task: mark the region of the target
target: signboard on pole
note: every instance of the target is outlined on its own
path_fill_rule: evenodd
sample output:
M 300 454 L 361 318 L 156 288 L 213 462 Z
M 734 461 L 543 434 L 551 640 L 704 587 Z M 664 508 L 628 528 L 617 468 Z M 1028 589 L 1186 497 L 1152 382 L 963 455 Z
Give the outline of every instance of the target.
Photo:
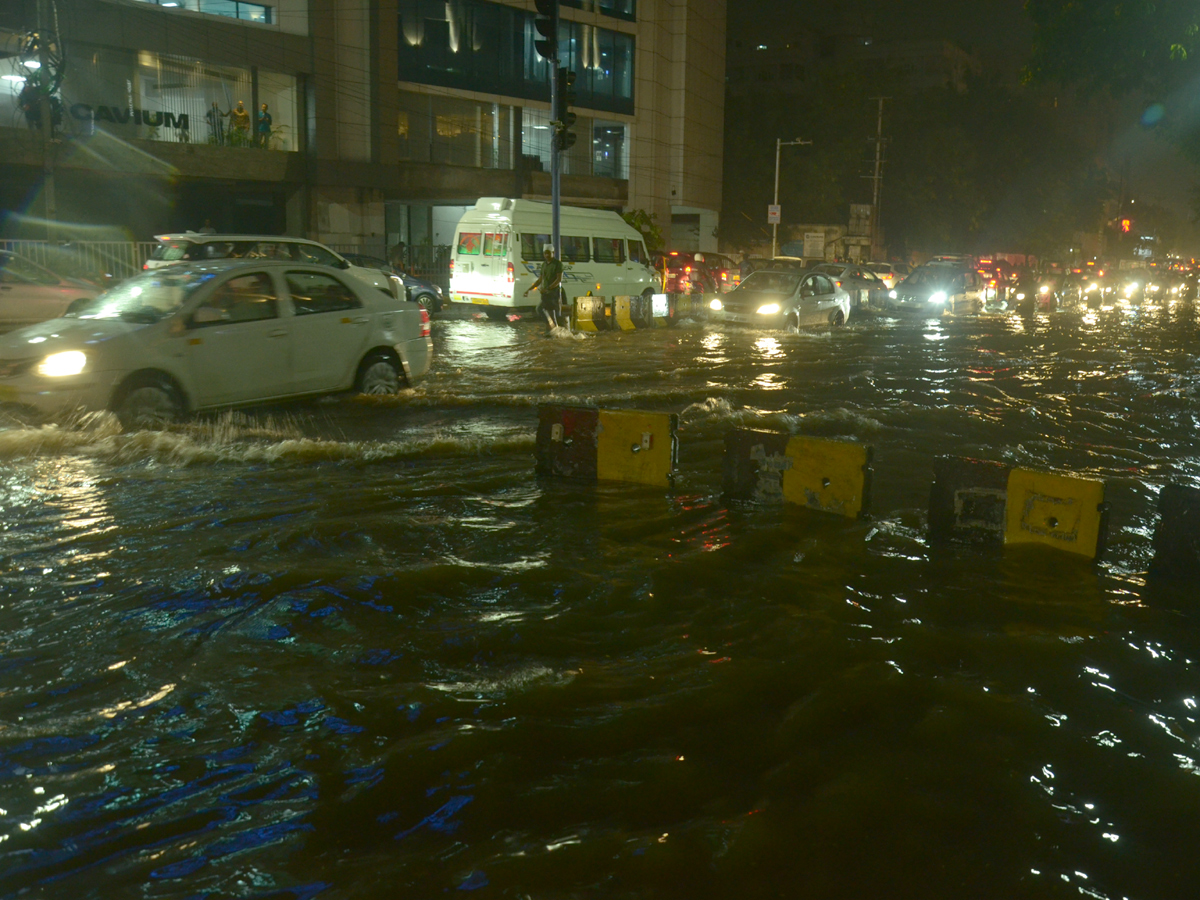
M 781 206 L 777 204 L 770 204 L 768 207 L 768 224 L 779 224 L 781 221 Z
M 804 236 L 804 258 L 818 258 L 823 259 L 825 255 L 825 232 L 806 232 Z

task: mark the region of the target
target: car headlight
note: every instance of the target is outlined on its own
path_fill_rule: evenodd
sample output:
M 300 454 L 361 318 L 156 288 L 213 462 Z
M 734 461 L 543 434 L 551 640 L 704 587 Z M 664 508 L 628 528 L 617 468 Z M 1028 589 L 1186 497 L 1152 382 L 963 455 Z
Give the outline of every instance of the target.
M 1171 293 L 1178 294 L 1180 290 L 1179 286 L 1175 286 L 1171 288 Z
M 714 311 L 721 311 L 723 308 L 723 302 L 719 299 L 714 299 L 710 301 L 709 308 Z
M 1039 293 L 1046 294 L 1050 293 L 1051 288 L 1047 285 L 1042 285 L 1039 289 Z
M 37 374 L 47 377 L 57 377 L 77 375 L 83 370 L 87 360 L 86 355 L 80 351 L 66 351 L 48 355 L 36 367 Z
M 757 309 L 757 313 L 761 315 L 771 315 L 778 314 L 781 308 L 779 303 L 767 303 Z
M 1095 283 L 1091 283 L 1086 289 L 1087 292 L 1091 292 L 1097 290 L 1098 285 Z
M 890 299 L 898 299 L 898 291 L 894 289 L 890 290 L 888 295 Z
M 438 296 L 441 297 L 443 296 L 443 289 L 438 285 L 433 285 L 434 288 Z
M 1016 298 L 1019 301 L 1026 299 L 1026 294 L 1023 292 L 1019 292 L 1021 293 L 1017 293 Z
M 943 291 L 937 291 L 930 296 L 930 303 L 940 304 L 945 303 L 947 299 L 947 294 Z

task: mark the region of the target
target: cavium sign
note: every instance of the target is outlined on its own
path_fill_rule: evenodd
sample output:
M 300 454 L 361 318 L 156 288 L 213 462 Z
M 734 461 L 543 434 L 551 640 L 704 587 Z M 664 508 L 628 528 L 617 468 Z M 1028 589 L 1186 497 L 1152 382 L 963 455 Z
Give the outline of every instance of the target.
M 105 121 L 117 124 L 133 124 L 151 127 L 166 127 L 185 131 L 189 130 L 189 116 L 185 113 L 178 114 L 164 111 L 151 111 L 128 107 L 124 108 L 98 105 L 94 107 L 83 103 L 75 103 L 70 108 L 71 117 L 81 120 Z

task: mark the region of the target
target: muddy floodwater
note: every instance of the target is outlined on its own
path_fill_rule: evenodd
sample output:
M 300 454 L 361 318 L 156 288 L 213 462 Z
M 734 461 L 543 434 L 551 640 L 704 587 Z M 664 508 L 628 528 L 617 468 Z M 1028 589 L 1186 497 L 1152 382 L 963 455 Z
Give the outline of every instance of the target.
M 167 431 L 123 434 L 106 415 L 50 425 L 0 419 L 0 898 L 107 898 L 501 898 L 1087 898 L 1178 900 L 1200 896 L 1200 587 L 1148 583 L 1158 489 L 1171 482 L 1200 486 L 1200 312 L 1163 304 L 1016 318 L 853 318 L 845 328 L 794 334 L 698 324 L 575 340 L 547 338 L 536 321 L 496 323 L 462 313 L 434 321 L 435 371 L 417 388 L 381 402 L 344 398 L 206 417 Z M 931 548 L 925 536 L 933 458 L 949 453 L 1103 478 L 1111 507 L 1108 549 L 1100 564 L 1039 548 Z M 870 518 L 856 522 L 797 509 L 730 504 L 720 497 L 724 436 L 736 426 L 858 440 L 875 448 Z M 679 413 L 680 461 L 674 490 L 540 480 L 532 470 L 538 405 L 544 401 Z

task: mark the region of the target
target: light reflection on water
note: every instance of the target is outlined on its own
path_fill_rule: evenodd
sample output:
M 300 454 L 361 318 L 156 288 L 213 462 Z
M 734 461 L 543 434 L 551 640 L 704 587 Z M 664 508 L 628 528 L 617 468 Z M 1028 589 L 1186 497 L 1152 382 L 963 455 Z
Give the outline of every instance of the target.
M 205 419 L 166 433 L 122 435 L 103 420 L 0 431 L 0 780 L 0 895 L 394 897 L 480 889 L 481 895 L 606 895 L 882 897 L 906 895 L 916 883 L 928 897 L 1192 896 L 1200 877 L 1186 868 L 1197 796 L 1197 639 L 1188 592 L 1147 583 L 1157 486 L 1171 479 L 1197 484 L 1195 314 L 1181 309 L 1149 320 L 1115 310 L 937 320 L 855 318 L 846 328 L 791 335 L 690 327 L 553 342 L 536 322 L 436 321 L 437 368 L 431 379 L 387 405 L 326 402 Z M 1109 483 L 1111 555 L 1098 567 L 1035 549 L 930 548 L 923 539 L 932 457 L 948 452 L 1091 474 Z M 721 502 L 720 454 L 732 426 L 858 439 L 875 447 L 873 520 L 858 523 Z M 675 492 L 538 480 L 531 464 L 538 402 L 585 402 L 681 413 L 681 468 Z

